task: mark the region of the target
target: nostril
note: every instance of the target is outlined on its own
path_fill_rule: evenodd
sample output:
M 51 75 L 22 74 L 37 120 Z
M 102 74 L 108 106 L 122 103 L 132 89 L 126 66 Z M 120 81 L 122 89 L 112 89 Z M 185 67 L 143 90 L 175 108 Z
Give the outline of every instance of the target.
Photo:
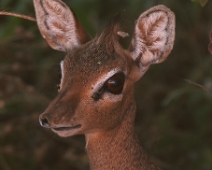
M 50 127 L 49 124 L 48 120 L 46 119 L 48 118 L 40 118 L 39 121 L 41 126 L 48 128 Z

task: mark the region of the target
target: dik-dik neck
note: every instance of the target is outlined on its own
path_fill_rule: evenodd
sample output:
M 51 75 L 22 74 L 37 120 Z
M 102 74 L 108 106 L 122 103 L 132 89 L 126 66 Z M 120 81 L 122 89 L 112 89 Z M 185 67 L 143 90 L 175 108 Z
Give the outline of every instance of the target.
M 147 157 L 144 151 L 140 145 L 134 130 L 135 105 L 134 101 L 126 112 L 126 116 L 120 125 L 115 128 L 111 130 L 90 134 L 86 134 L 86 147 L 90 163 L 91 170 L 129 170 L 127 169 L 134 170 L 145 170 L 150 169 L 151 166 Z

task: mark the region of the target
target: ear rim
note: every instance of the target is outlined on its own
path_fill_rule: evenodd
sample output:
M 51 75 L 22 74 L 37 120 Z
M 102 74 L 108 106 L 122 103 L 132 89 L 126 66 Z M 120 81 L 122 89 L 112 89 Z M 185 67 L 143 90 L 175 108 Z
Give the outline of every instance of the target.
M 44 0 L 33 0 L 36 16 L 37 24 L 41 34 L 50 46 L 52 48 L 56 50 L 66 52 L 70 51 L 74 48 L 82 45 L 89 41 L 91 39 L 90 37 L 82 26 L 82 25 L 77 18 L 73 10 L 62 1 L 60 0 Z M 63 15 L 67 17 L 67 19 L 60 22 L 62 14 Z M 46 6 L 52 3 L 55 2 L 55 6 L 52 5 L 49 9 Z M 60 31 L 60 25 L 62 28 L 62 26 L 70 28 L 71 29 L 61 29 Z M 51 13 L 50 12 L 50 8 L 52 8 L 56 11 Z M 51 18 L 54 16 L 56 18 Z M 59 30 L 58 32 L 54 30 Z M 50 26 L 47 25 L 49 24 Z
M 152 65 L 150 64 L 155 64 L 160 63 L 166 60 L 168 56 L 173 48 L 175 39 L 175 14 L 167 7 L 163 5 L 158 5 L 149 9 L 140 15 L 136 21 L 135 26 L 135 28 L 132 40 L 128 50 L 130 53 L 134 61 L 139 62 L 141 62 L 142 67 L 143 66 L 146 67 Z M 164 53 L 161 54 L 160 57 L 145 64 L 143 64 L 142 61 L 139 61 L 143 58 L 141 56 L 139 57 L 138 51 L 136 47 L 136 40 L 137 38 L 135 34 L 136 34 L 136 31 L 139 32 L 138 29 L 138 23 L 140 19 L 147 17 L 152 13 L 156 12 L 160 12 L 159 11 L 165 12 L 168 19 L 167 28 L 166 26 L 167 34 L 171 36 L 169 36 L 167 37 L 167 41 L 164 49 Z M 145 49 L 142 49 L 140 53 Z M 139 65 L 141 64 L 137 63 L 137 65 Z

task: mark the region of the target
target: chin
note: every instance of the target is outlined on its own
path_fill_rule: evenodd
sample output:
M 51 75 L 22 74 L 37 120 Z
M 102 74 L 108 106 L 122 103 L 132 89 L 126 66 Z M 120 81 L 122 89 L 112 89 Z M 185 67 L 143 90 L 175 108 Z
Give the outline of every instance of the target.
M 62 137 L 69 137 L 81 134 L 83 133 L 80 133 L 81 129 L 81 127 L 78 128 L 68 129 L 57 130 L 59 129 L 53 129 L 51 130 L 59 136 Z

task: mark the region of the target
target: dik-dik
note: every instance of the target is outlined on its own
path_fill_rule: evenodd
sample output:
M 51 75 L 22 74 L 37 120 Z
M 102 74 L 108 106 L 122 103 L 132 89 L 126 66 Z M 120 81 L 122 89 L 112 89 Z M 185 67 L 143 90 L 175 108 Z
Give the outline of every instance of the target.
M 140 145 L 134 130 L 134 122 L 136 111 L 136 105 L 134 99 L 134 85 L 144 74 L 149 68 L 151 64 L 160 63 L 166 59 L 173 47 L 175 35 L 175 17 L 172 11 L 161 5 L 152 8 L 140 15 L 135 24 L 134 33 L 128 50 L 123 49 L 119 42 L 119 37 L 124 35 L 115 18 L 100 35 L 92 39 L 88 35 L 76 17 L 73 11 L 61 0 L 34 0 L 37 23 L 41 33 L 51 47 L 56 50 L 62 51 L 68 53 L 61 63 L 61 69 L 62 75 L 59 92 L 55 99 L 51 102 L 45 112 L 40 115 L 39 119 L 41 126 L 50 129 L 61 137 L 69 137 L 75 135 L 84 134 L 86 138 L 86 149 L 89 159 L 91 170 L 154 170 L 158 169 L 149 159 Z

